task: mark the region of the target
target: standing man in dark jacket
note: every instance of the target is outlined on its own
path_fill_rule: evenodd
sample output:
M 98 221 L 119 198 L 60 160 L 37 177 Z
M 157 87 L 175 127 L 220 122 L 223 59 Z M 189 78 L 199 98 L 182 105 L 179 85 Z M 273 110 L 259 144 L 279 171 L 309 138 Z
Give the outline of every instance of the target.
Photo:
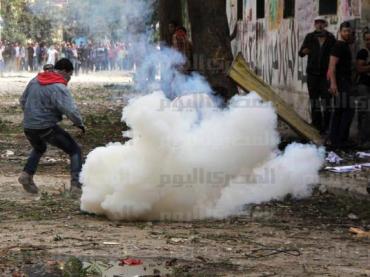
M 34 68 L 33 69 L 34 61 L 34 45 L 30 43 L 29 43 L 27 48 L 28 62 L 28 67 L 31 72 L 33 72 Z
M 62 119 L 64 114 L 73 122 L 75 126 L 81 129 L 84 134 L 85 130 L 84 125 L 79 111 L 75 104 L 67 85 L 73 73 L 73 64 L 67 59 L 61 59 L 55 64 L 54 71 L 46 71 L 38 75 L 35 79 L 31 80 L 21 98 L 20 103 L 24 113 L 24 131 L 26 136 L 33 148 L 19 180 L 25 190 L 30 193 L 38 193 L 38 189 L 32 178 L 36 172 L 39 162 L 42 156 L 46 151 L 48 144 L 58 147 L 70 156 L 71 178 L 71 192 L 81 192 L 81 185 L 79 181 L 79 176 L 82 166 L 82 159 L 81 150 L 79 146 L 71 136 L 67 132 L 57 125 Z
M 307 78 L 308 88 L 311 105 L 311 111 L 312 125 L 322 133 L 326 133 L 329 128 L 331 116 L 330 108 L 331 96 L 328 90 L 328 84 L 326 75 L 328 68 L 331 50 L 336 41 L 334 35 L 326 30 L 327 22 L 324 17 L 317 17 L 315 20 L 315 31 L 307 35 L 299 52 L 300 57 L 308 56 L 307 67 Z
M 5 70 L 7 71 L 11 71 L 12 69 L 12 61 L 13 49 L 12 45 L 8 42 L 5 46 L 5 48 L 3 52 L 3 57 L 5 65 Z
M 339 32 L 340 38 L 334 46 L 331 53 L 328 74 L 328 78 L 330 82 L 330 92 L 334 97 L 335 102 L 330 134 L 330 140 L 333 148 L 342 148 L 351 146 L 348 140 L 349 138 L 349 133 L 354 114 L 354 96 L 352 90 L 352 53 L 350 48 L 350 44 L 353 43 L 353 37 L 352 28 L 349 22 L 345 22 L 340 25 L 340 30 Z

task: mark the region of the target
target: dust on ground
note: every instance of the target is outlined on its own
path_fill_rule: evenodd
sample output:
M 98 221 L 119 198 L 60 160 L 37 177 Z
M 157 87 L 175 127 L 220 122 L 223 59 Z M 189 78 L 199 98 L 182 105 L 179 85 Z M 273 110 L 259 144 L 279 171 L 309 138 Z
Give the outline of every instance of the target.
M 295 200 L 288 197 L 284 200 L 247 207 L 244 214 L 224 220 L 197 221 L 189 223 L 175 222 L 111 222 L 104 218 L 79 212 L 79 201 L 68 195 L 69 179 L 68 158 L 56 148 L 50 148 L 42 160 L 36 180 L 41 190 L 40 196 L 26 194 L 16 180 L 31 148 L 23 135 L 21 124 L 22 113 L 17 101 L 32 74 L 14 74 L 0 80 L 0 246 L 0 276 L 22 276 L 17 274 L 26 273 L 30 276 L 64 276 L 50 273 L 47 269 L 64 263 L 74 257 L 100 268 L 105 264 L 129 257 L 139 258 L 152 264 L 154 269 L 146 268 L 148 275 L 157 276 L 167 271 L 177 276 L 370 276 L 370 239 L 356 237 L 348 232 L 350 227 L 370 229 L 370 199 L 364 195 L 334 194 L 324 186 L 316 190 L 312 198 L 301 200 Z M 70 86 L 86 122 L 87 132 L 84 136 L 66 121 L 62 125 L 82 144 L 85 155 L 96 147 L 112 142 L 124 142 L 121 132 L 127 128 L 121 121 L 121 110 L 134 92 L 131 86 L 132 79 L 130 73 L 114 72 L 75 77 Z M 365 186 L 357 184 L 359 179 L 367 180 L 364 176 L 347 175 L 335 180 L 323 172 L 322 178 L 340 186 L 344 183 L 349 187 L 357 185 L 362 193 Z M 44 273 L 31 274 L 30 269 L 39 267 L 46 268 Z M 84 276 L 102 276 L 91 272 Z

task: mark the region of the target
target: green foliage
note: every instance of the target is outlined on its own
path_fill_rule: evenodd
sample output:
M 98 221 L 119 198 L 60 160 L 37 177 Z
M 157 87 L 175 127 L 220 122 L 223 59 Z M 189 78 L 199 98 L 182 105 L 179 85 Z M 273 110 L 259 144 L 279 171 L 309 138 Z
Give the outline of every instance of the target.
M 63 5 L 57 5 L 54 0 L 34 0 L 31 4 L 30 0 L 1 0 L 1 12 L 4 22 L 4 26 L 2 34 L 3 39 L 13 42 L 25 42 L 26 40 L 43 41 L 48 43 L 52 42 L 53 34 L 58 30 L 63 30 L 63 40 L 72 40 L 77 37 L 83 36 L 95 41 L 101 41 L 107 39 L 116 41 L 125 38 L 127 33 L 142 32 L 150 30 L 154 30 L 158 20 L 158 0 L 144 0 L 140 2 L 142 5 L 132 4 L 131 0 L 107 0 L 103 1 L 99 0 L 73 0 L 65 1 Z
M 139 6 L 136 1 L 135 6 L 131 0 L 123 0 L 119 1 L 113 0 L 105 0 L 104 2 L 99 0 L 70 0 L 64 10 L 65 14 L 63 23 L 65 34 L 65 38 L 69 40 L 75 37 L 81 36 L 85 36 L 92 40 L 99 41 L 106 39 L 115 40 L 119 40 L 125 37 L 128 32 L 143 31 L 149 26 L 154 26 L 157 21 L 156 14 L 153 10 L 155 11 L 157 6 L 157 0 L 144 0 L 140 3 L 148 8 L 137 9 Z
M 83 263 L 78 258 L 74 257 L 70 257 L 67 261 L 64 266 L 63 275 L 63 277 L 81 277 L 86 276 L 83 272 Z
M 27 0 L 1 0 L 1 15 L 4 22 L 2 32 L 2 39 L 12 42 L 17 42 L 24 43 L 28 40 L 39 41 L 43 41 L 50 42 L 52 36 L 52 32 L 51 19 L 47 17 L 37 16 L 30 10 Z
M 4 23 L 4 27 L 2 31 L 2 38 L 11 42 L 26 42 L 27 40 L 40 41 L 51 43 L 57 30 L 63 30 L 63 40 L 72 40 L 77 37 L 83 36 L 95 41 L 101 41 L 107 39 L 115 41 L 123 39 L 129 33 L 149 31 L 155 31 L 155 27 L 158 22 L 158 0 L 143 0 L 139 9 L 136 1 L 134 6 L 130 0 L 123 0 L 119 1 L 113 0 L 71 0 L 67 1 L 62 5 L 57 5 L 55 1 L 51 0 L 37 0 L 30 2 L 30 0 L 1 0 L 1 13 Z M 154 32 L 154 36 L 159 35 Z

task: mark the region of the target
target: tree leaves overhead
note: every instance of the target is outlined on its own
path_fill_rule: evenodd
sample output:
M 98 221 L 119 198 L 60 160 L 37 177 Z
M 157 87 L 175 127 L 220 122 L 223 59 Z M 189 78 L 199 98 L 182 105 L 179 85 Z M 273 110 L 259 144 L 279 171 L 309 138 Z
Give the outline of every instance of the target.
M 126 29 L 140 29 L 152 27 L 158 22 L 158 13 L 156 12 L 157 0 L 135 0 L 135 6 L 131 0 L 107 0 L 103 1 L 99 0 L 36 0 L 32 1 L 28 0 L 0 0 L 2 4 L 1 14 L 4 20 L 3 38 L 13 42 L 17 41 L 22 42 L 29 40 L 51 42 L 58 30 L 63 30 L 63 39 L 68 40 L 72 40 L 77 37 L 83 36 L 96 41 L 107 39 L 112 40 L 118 40 L 123 38 L 128 33 Z M 138 2 L 151 8 L 146 9 L 138 8 Z
M 47 17 L 35 16 L 28 6 L 28 0 L 1 0 L 1 15 L 3 19 L 4 23 L 2 33 L 2 39 L 12 42 L 21 42 L 23 43 L 27 40 L 42 40 L 49 41 L 52 37 L 51 19 Z
M 124 38 L 127 33 L 128 29 L 137 28 L 141 29 L 145 28 L 149 25 L 154 25 L 157 20 L 153 15 L 154 5 L 157 0 L 135 0 L 134 5 L 132 0 L 107 0 L 103 1 L 99 0 L 70 0 L 65 10 L 66 14 L 64 28 L 69 31 L 70 36 L 75 36 L 84 35 L 94 40 L 100 40 L 105 39 L 118 40 Z M 144 8 L 145 6 L 149 8 Z

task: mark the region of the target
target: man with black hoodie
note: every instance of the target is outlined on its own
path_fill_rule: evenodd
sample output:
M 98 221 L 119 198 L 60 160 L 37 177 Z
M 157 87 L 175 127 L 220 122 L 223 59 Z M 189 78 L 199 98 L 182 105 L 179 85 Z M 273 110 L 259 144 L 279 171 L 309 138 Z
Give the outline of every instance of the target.
M 327 22 L 324 17 L 317 17 L 315 20 L 315 31 L 307 35 L 299 52 L 300 57 L 308 56 L 307 67 L 307 80 L 310 100 L 311 102 L 311 109 L 312 125 L 322 133 L 326 133 L 329 128 L 331 116 L 330 108 L 331 100 L 331 96 L 328 90 L 329 88 L 326 76 L 328 69 L 330 53 L 336 41 L 334 35 L 326 30 Z
M 78 193 L 81 191 L 81 185 L 79 181 L 79 176 L 82 166 L 82 159 L 81 150 L 79 146 L 71 136 L 71 135 L 57 125 L 62 119 L 62 115 L 66 115 L 84 134 L 85 128 L 80 113 L 67 86 L 71 78 L 74 69 L 72 63 L 67 59 L 61 59 L 55 65 L 54 70 L 41 73 L 29 83 L 20 100 L 21 107 L 24 112 L 24 131 L 26 136 L 33 148 L 22 173 L 18 180 L 25 190 L 30 193 L 37 194 L 38 188 L 34 182 L 33 177 L 36 172 L 39 162 L 42 156 L 46 151 L 48 144 L 58 147 L 70 156 L 71 165 L 71 192 Z

